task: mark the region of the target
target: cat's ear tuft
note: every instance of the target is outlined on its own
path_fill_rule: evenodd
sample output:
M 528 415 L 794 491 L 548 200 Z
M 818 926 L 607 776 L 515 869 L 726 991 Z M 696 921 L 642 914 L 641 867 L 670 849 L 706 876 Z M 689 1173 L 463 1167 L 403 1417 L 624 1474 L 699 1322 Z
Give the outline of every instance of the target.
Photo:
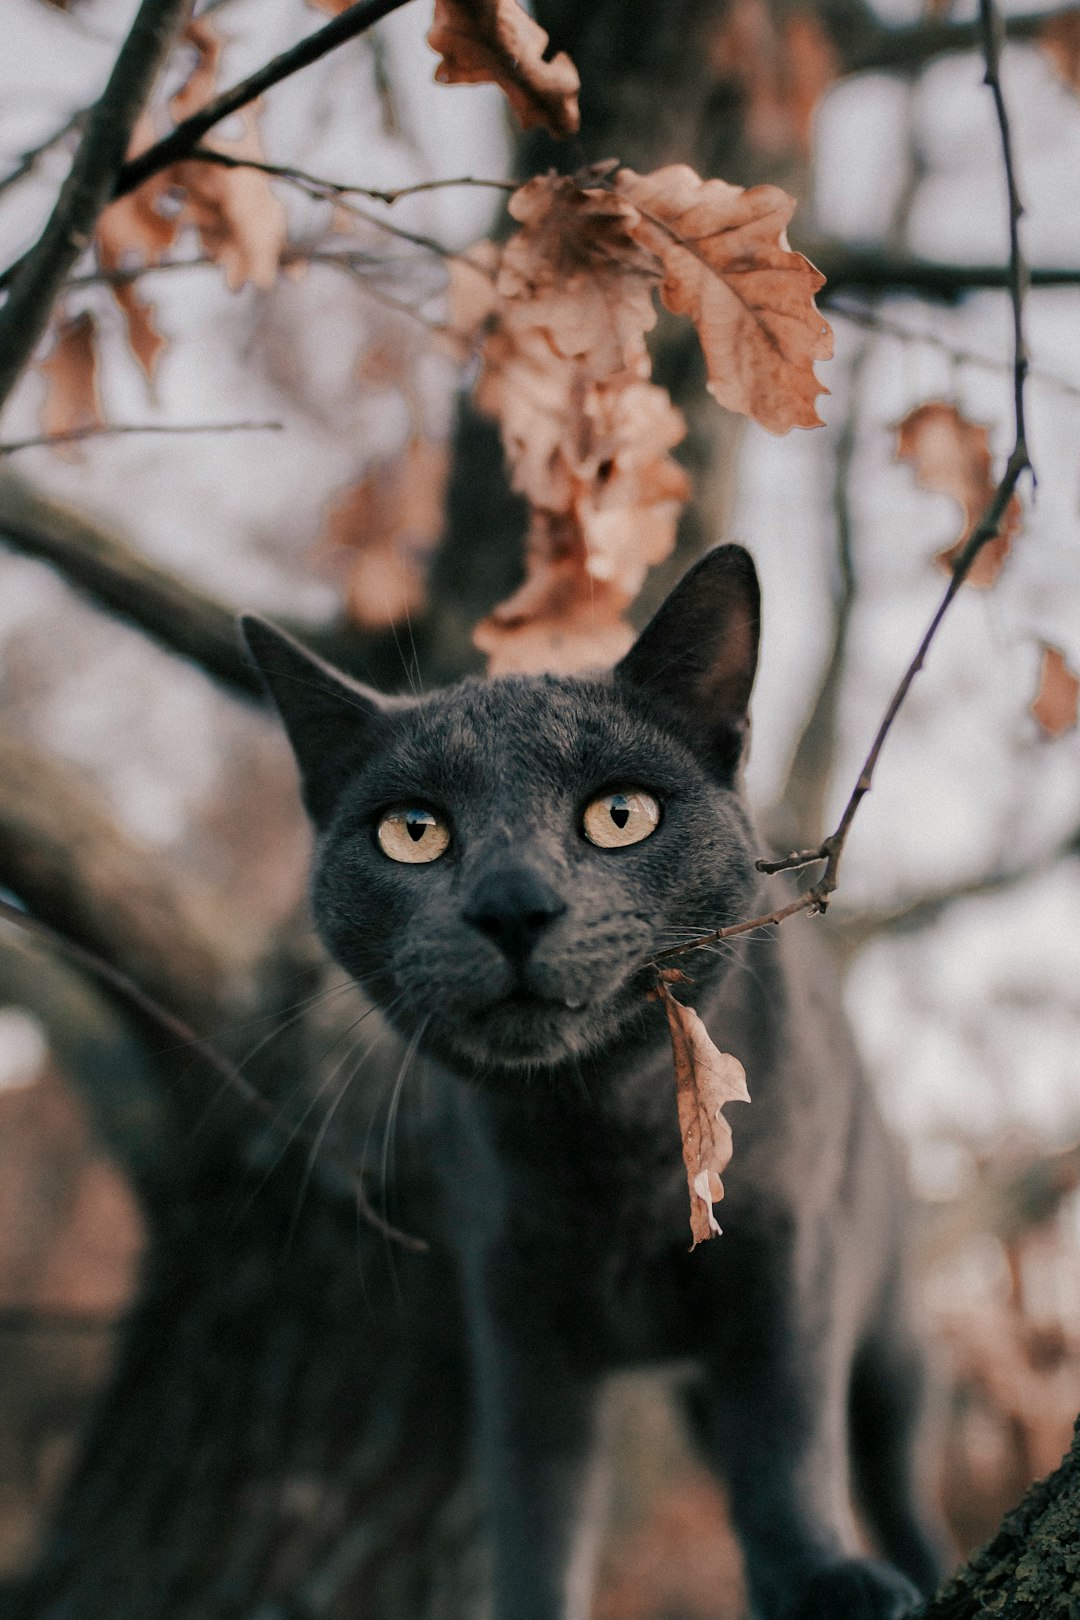
M 748 706 L 757 664 L 760 621 L 760 592 L 755 565 L 746 549 L 729 544 L 706 553 L 673 590 L 614 671 L 616 681 L 642 690 L 683 726 L 714 769 L 726 778 L 735 775 L 748 735 Z
M 386 723 L 384 703 L 378 694 L 345 676 L 276 627 L 255 615 L 244 615 L 238 620 L 244 643 L 280 713 L 298 763 L 305 806 L 317 826 L 326 825 L 345 784 L 367 754 Z

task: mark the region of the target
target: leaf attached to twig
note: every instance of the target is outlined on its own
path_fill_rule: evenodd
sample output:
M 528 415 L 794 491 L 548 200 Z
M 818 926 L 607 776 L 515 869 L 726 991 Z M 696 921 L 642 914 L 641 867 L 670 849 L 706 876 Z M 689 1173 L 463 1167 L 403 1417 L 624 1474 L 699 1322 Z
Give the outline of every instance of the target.
M 561 52 L 547 60 L 548 35 L 515 0 L 435 0 L 434 20 L 426 41 L 442 58 L 434 76 L 440 84 L 495 83 L 503 89 L 523 129 L 541 126 L 557 138 L 575 134 L 581 124 L 577 99 L 581 79 L 569 57 Z
M 678 1001 L 670 990 L 670 972 L 660 974 L 657 993 L 667 1015 L 673 1050 L 679 1119 L 690 1200 L 690 1222 L 693 1239 L 692 1248 L 723 1231 L 713 1215 L 713 1204 L 723 1198 L 722 1175 L 731 1161 L 733 1149 L 732 1129 L 722 1110 L 731 1101 L 750 1101 L 743 1065 L 733 1055 L 719 1051 L 695 1010 Z
M 1030 706 L 1030 711 L 1046 736 L 1056 738 L 1077 727 L 1080 708 L 1080 677 L 1070 668 L 1062 650 L 1043 642 L 1038 693 Z
M 896 458 L 912 462 L 918 486 L 929 491 L 948 495 L 958 502 L 964 514 L 964 528 L 958 539 L 934 559 L 949 572 L 991 502 L 996 488 L 989 445 L 989 428 L 966 419 L 955 405 L 936 400 L 917 407 L 898 424 Z M 981 548 L 967 576 L 967 583 L 987 588 L 995 583 L 1022 522 L 1022 508 L 1015 494 L 1009 502 L 998 535 Z
M 826 390 L 814 373 L 815 362 L 832 356 L 833 334 L 813 301 L 825 278 L 804 256 L 789 249 L 785 230 L 797 204 L 777 186 L 739 187 L 717 179 L 703 180 L 686 165 L 672 165 L 645 176 L 621 168 L 614 179 L 617 193 L 634 204 L 640 216 L 631 231 L 636 241 L 653 253 L 663 266 L 662 301 L 673 313 L 688 315 L 694 323 L 707 361 L 709 390 L 724 407 L 749 416 L 774 434 L 821 424 L 814 400 Z

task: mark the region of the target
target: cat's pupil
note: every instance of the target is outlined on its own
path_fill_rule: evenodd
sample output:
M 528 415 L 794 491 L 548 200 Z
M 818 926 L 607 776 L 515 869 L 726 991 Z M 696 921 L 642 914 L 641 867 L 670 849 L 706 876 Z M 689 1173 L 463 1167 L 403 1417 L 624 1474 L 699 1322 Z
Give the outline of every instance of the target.
M 405 816 L 405 827 L 412 842 L 419 842 L 433 823 L 433 819 L 429 812 L 414 810 L 409 810 Z
M 621 829 L 626 826 L 630 815 L 630 805 L 623 795 L 614 795 L 610 805 L 610 815 L 616 826 Z

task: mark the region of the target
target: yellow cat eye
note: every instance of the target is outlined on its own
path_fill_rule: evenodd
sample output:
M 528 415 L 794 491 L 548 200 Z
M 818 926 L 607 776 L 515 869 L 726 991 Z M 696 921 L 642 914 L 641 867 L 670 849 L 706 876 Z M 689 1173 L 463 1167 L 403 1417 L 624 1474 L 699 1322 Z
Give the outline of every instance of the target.
M 603 795 L 590 803 L 584 812 L 583 825 L 585 836 L 595 845 L 602 848 L 621 848 L 643 841 L 655 831 L 660 821 L 660 807 L 658 801 L 650 794 L 642 790 L 629 788 Z
M 417 864 L 429 863 L 442 856 L 450 842 L 450 831 L 446 823 L 431 810 L 418 806 L 402 806 L 389 810 L 381 817 L 375 833 L 380 847 L 389 858 L 400 863 Z

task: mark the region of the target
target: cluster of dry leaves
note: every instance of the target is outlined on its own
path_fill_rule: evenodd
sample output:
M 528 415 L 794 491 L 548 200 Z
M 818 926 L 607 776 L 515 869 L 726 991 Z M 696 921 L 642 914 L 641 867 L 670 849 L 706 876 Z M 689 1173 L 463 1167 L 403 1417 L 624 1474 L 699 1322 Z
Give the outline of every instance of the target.
M 524 586 L 478 626 L 475 636 L 494 673 L 541 669 L 571 671 L 615 660 L 632 635 L 623 613 L 639 592 L 648 570 L 670 554 L 689 480 L 669 453 L 685 434 L 685 423 L 665 390 L 653 383 L 646 336 L 658 319 L 654 295 L 674 314 L 690 316 L 704 350 L 710 391 L 726 408 L 744 413 L 776 433 L 817 424 L 815 361 L 831 354 L 832 334 L 813 303 L 823 277 L 787 245 L 785 230 L 795 202 L 777 187 L 743 189 L 675 165 L 643 176 L 610 162 L 569 177 L 550 174 L 528 181 L 509 201 L 518 230 L 500 250 L 492 244 L 452 265 L 450 326 L 465 342 L 478 344 L 481 364 L 474 401 L 499 424 L 513 486 L 528 499 L 531 515 Z

